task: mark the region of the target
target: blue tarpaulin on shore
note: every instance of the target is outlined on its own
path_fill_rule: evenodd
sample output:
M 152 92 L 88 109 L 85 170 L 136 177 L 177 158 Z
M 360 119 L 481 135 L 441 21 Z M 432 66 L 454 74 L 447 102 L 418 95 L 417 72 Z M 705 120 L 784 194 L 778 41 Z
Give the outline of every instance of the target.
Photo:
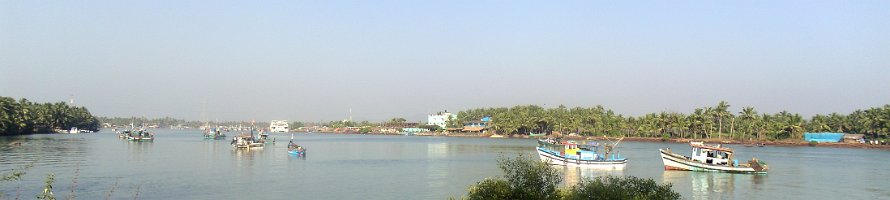
M 804 133 L 804 140 L 808 142 L 839 142 L 843 139 L 844 133 L 819 132 L 821 133 Z

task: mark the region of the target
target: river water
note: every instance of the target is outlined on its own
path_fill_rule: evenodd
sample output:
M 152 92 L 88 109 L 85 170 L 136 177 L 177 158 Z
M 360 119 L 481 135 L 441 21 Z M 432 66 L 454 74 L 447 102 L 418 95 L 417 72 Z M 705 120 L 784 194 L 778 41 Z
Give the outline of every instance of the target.
M 179 130 L 158 130 L 155 142 L 127 142 L 108 132 L 75 135 L 53 134 L 7 137 L 0 137 L 0 170 L 5 171 L 32 163 L 22 181 L 0 182 L 1 199 L 32 198 L 42 190 L 46 174 L 55 174 L 54 192 L 57 198 L 67 198 L 73 194 L 78 199 L 272 199 L 445 199 L 464 195 L 468 186 L 485 178 L 500 175 L 496 162 L 500 155 L 510 157 L 523 153 L 533 155 L 536 141 L 528 139 L 501 139 L 444 137 L 318 134 L 295 133 L 295 142 L 307 148 L 307 156 L 303 158 L 287 155 L 286 145 L 292 134 L 272 134 L 277 143 L 260 150 L 233 150 L 228 140 L 204 140 L 199 131 Z M 890 151 L 880 150 L 810 147 L 751 147 L 733 146 L 740 161 L 754 156 L 768 163 L 771 171 L 765 175 L 733 174 L 677 171 L 664 171 L 658 152 L 659 148 L 668 147 L 678 152 L 691 151 L 687 144 L 639 142 L 622 142 L 618 151 L 630 161 L 625 171 L 596 171 L 557 167 L 564 172 L 566 185 L 576 183 L 580 178 L 610 175 L 628 175 L 653 179 L 660 183 L 669 183 L 686 199 L 890 199 Z M 22 145 L 7 145 L 19 141 Z

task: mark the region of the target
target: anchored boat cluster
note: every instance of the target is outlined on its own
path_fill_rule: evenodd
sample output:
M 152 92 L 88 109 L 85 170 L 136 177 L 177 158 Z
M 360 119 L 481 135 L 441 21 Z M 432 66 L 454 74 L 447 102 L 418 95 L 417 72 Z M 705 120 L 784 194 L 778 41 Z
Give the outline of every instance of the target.
M 623 138 L 615 142 L 598 143 L 590 142 L 583 144 L 573 141 L 562 141 L 558 139 L 550 138 L 538 140 L 537 152 L 541 160 L 553 164 L 597 169 L 622 170 L 627 166 L 628 159 L 620 157 L 620 154 L 614 151 L 617 146 Z M 735 159 L 733 149 L 719 145 L 708 145 L 701 142 L 690 142 L 689 144 L 692 148 L 692 156 L 685 156 L 672 152 L 670 148 L 660 149 L 661 156 L 665 170 L 706 171 L 736 173 L 766 173 L 769 168 L 764 161 L 753 158 L 745 163 L 740 163 Z

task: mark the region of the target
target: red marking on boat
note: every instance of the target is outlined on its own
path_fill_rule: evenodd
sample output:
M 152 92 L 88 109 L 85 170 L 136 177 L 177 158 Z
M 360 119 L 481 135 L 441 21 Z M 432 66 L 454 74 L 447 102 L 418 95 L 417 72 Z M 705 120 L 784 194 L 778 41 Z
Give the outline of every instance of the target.
M 687 171 L 687 169 L 677 167 L 669 166 L 665 165 L 664 168 L 666 170 L 674 170 Z

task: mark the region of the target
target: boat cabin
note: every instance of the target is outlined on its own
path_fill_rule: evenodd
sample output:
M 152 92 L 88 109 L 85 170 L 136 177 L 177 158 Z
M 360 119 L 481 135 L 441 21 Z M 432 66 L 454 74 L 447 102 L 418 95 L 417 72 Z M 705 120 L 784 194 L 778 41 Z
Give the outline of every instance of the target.
M 691 142 L 689 146 L 692 146 L 692 160 L 708 164 L 719 165 L 730 165 L 733 158 L 733 150 L 728 148 L 722 148 L 719 144 L 716 146 L 704 145 L 703 142 Z
M 565 149 L 564 148 L 565 156 L 565 157 L 570 158 L 572 158 L 582 160 L 596 160 L 597 156 L 592 149 L 584 148 L 573 142 L 569 142 L 564 145 Z

